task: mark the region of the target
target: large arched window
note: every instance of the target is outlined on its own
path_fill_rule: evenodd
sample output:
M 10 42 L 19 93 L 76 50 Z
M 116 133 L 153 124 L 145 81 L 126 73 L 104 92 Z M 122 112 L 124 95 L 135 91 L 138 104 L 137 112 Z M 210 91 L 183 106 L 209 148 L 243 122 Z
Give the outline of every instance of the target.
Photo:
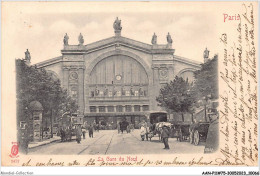
M 133 96 L 138 97 L 143 96 L 147 96 L 148 92 L 148 76 L 143 66 L 139 62 L 132 58 L 128 56 L 122 55 L 114 55 L 106 58 L 97 63 L 93 69 L 90 74 L 90 82 L 89 84 L 91 92 L 90 93 L 90 97 L 117 97 L 126 96 L 124 97 Z
M 90 74 L 91 80 L 90 84 L 106 84 L 108 85 L 113 83 L 114 84 L 131 85 L 148 84 L 148 79 L 147 74 L 145 70 L 139 62 L 138 62 L 134 59 L 130 57 L 122 55 L 115 55 L 106 58 L 102 60 L 95 66 Z

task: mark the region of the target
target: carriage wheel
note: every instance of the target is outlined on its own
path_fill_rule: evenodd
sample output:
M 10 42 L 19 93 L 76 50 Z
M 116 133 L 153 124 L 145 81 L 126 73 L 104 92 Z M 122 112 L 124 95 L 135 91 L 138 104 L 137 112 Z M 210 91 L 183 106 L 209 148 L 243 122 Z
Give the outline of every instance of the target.
M 200 143 L 199 142 L 200 139 L 198 130 L 197 129 L 194 133 L 194 143 L 196 146 Z
M 183 138 L 182 130 L 180 128 L 179 135 L 179 141 L 182 142 Z
M 192 144 L 194 140 L 193 137 L 193 132 L 190 132 L 189 140 L 190 144 Z

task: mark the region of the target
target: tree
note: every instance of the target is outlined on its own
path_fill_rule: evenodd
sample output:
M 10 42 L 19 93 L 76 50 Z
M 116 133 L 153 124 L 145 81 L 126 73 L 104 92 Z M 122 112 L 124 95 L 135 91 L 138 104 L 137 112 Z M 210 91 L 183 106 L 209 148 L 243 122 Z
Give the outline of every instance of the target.
M 192 113 L 193 112 L 193 108 L 194 99 L 192 95 L 190 93 L 191 84 L 190 84 L 187 79 L 186 81 L 181 77 L 176 76 L 174 80 L 169 83 L 168 83 L 162 88 L 160 90 L 159 96 L 155 98 L 159 104 L 158 105 L 166 108 L 171 110 L 175 112 L 181 112 L 182 114 L 183 122 L 184 120 L 183 113 L 186 112 Z
M 203 97 L 207 97 L 209 94 L 213 100 L 218 98 L 218 57 L 216 54 L 212 59 L 205 63 L 201 65 L 201 69 L 197 71 L 196 70 L 194 74 L 195 80 L 194 85 L 192 88 L 192 92 L 194 92 L 194 97 L 198 100 L 202 99 Z
M 16 71 L 17 77 L 16 75 L 17 89 L 17 117 L 27 117 L 25 110 L 29 105 L 30 102 L 35 100 L 39 101 L 42 105 L 44 110 L 43 113 L 43 122 L 47 123 L 47 122 L 51 123 L 51 128 L 52 126 L 53 118 L 60 115 L 61 110 L 65 110 L 71 113 L 77 112 L 78 108 L 77 102 L 68 95 L 67 91 L 62 89 L 60 82 L 60 80 L 56 79 L 49 75 L 45 69 L 40 69 L 35 66 L 28 66 L 24 60 L 17 59 L 16 62 Z

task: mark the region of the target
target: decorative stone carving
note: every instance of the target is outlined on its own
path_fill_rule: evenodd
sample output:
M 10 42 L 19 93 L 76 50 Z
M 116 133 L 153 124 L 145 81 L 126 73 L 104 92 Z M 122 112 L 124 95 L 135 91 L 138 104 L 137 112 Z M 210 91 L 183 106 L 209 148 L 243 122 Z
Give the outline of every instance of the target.
M 66 45 L 68 45 L 69 35 L 68 37 L 67 32 L 64 37 L 64 41 L 63 39 L 64 45 L 68 46 Z
M 118 19 L 118 16 L 114 22 L 113 27 L 115 31 L 115 35 L 118 36 L 122 35 L 121 34 L 122 27 L 121 26 L 121 20 Z
M 118 16 L 114 22 L 113 26 L 115 31 L 121 30 L 122 29 L 121 24 L 121 20 L 118 19 Z
M 207 47 L 204 52 L 204 58 L 208 58 L 209 56 L 209 52 L 211 51 L 207 50 Z
M 118 43 L 115 44 L 115 49 L 117 52 L 120 51 L 121 45 Z
M 79 45 L 83 45 L 84 43 L 84 39 L 81 33 L 80 34 L 78 38 L 79 44 Z
M 159 71 L 160 80 L 164 80 L 168 78 L 168 68 L 164 67 L 162 68 L 160 68 Z
M 25 53 L 25 60 L 30 62 L 31 58 L 30 53 L 28 50 L 28 48 Z
M 167 38 L 167 42 L 168 44 L 172 44 L 172 41 L 173 43 L 170 33 L 169 35 L 169 31 L 168 34 L 166 38 Z
M 75 72 L 71 72 L 70 75 L 70 79 L 75 80 L 79 79 L 78 78 L 78 74 Z
M 157 36 L 154 32 L 154 35 L 153 35 L 151 43 L 154 45 L 157 44 Z

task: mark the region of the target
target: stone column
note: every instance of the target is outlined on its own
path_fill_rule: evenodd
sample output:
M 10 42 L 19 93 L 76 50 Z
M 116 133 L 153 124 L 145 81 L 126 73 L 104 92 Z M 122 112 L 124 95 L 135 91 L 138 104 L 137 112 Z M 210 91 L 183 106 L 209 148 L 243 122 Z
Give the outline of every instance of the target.
M 153 66 L 153 83 L 152 90 L 151 88 L 149 92 L 150 106 L 151 110 L 157 110 L 157 103 L 155 99 L 156 99 L 156 95 L 157 95 L 160 89 L 159 74 L 159 67 L 157 66 Z
M 82 66 L 80 69 L 79 67 L 78 74 L 78 97 L 79 109 L 81 114 L 84 114 L 85 105 L 84 100 L 84 69 Z
M 108 106 L 104 106 L 105 108 L 105 112 L 108 112 Z
M 143 105 L 140 105 L 140 112 L 143 112 Z
M 152 67 L 153 71 L 153 84 L 155 84 L 155 85 L 159 83 L 159 68 L 156 66 L 154 66 Z
M 168 67 L 169 79 L 168 81 L 174 80 L 174 74 L 173 65 L 171 65 Z
M 122 105 L 122 112 L 126 112 L 126 110 L 125 105 Z
M 69 90 L 69 68 L 65 67 L 63 67 L 63 86 L 66 90 L 67 89 L 68 92 Z

